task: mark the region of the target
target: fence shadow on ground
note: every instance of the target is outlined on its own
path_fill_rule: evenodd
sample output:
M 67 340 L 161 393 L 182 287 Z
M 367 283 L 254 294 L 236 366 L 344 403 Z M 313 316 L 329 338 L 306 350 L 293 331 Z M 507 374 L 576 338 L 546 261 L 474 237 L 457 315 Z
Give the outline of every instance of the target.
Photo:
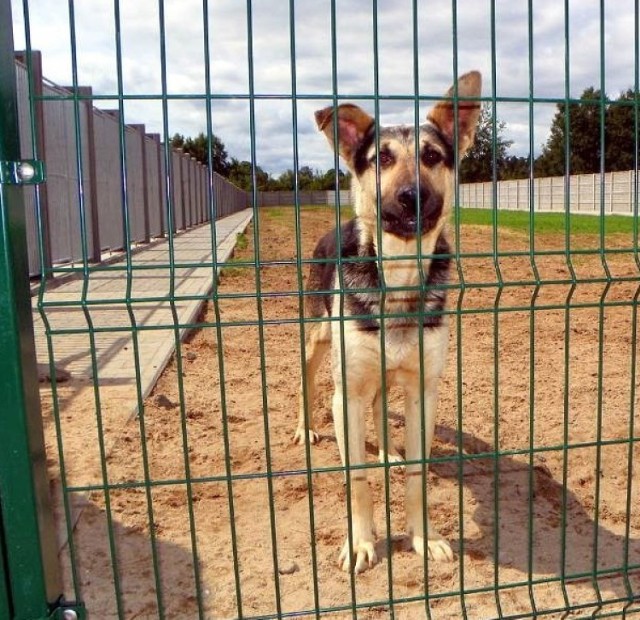
M 157 537 L 153 550 L 148 529 L 124 526 L 118 520 L 116 514 L 111 522 L 112 533 L 111 538 L 106 535 L 108 525 L 107 512 L 101 507 L 78 496 L 79 504 L 75 507 L 84 511 L 74 533 L 74 550 L 79 593 L 87 609 L 101 618 L 113 618 L 198 617 L 198 604 L 195 586 L 193 557 L 188 549 Z M 69 549 L 68 544 L 60 553 L 66 582 L 64 589 L 68 596 L 74 591 L 70 578 Z M 204 598 L 213 597 L 215 593 L 207 591 L 200 594 Z M 154 571 L 154 550 L 156 567 Z
M 500 455 L 497 460 L 490 456 L 464 461 L 462 475 L 464 489 L 472 494 L 475 505 L 473 520 L 480 530 L 481 536 L 464 537 L 464 552 L 491 558 L 497 565 L 513 567 L 526 575 L 530 573 L 540 576 L 562 576 L 566 582 L 576 581 L 591 582 L 596 590 L 601 586 L 618 597 L 629 597 L 623 575 L 625 551 L 628 544 L 628 565 L 640 565 L 640 541 L 609 530 L 595 519 L 595 507 L 585 505 L 569 488 L 565 489 L 545 465 L 535 465 L 531 468 L 525 457 L 516 458 Z M 458 442 L 455 429 L 438 426 L 435 432 L 441 444 L 432 456 L 437 458 L 456 455 Z M 490 455 L 495 450 L 489 443 L 463 432 L 462 444 L 466 454 Z M 432 464 L 431 470 L 440 478 L 459 480 L 459 462 L 441 462 Z M 637 588 L 640 584 L 640 573 L 637 569 L 628 575 Z M 498 492 L 499 511 L 496 522 L 496 488 Z M 594 552 L 597 539 L 597 558 Z M 624 532 L 624 522 L 619 531 Z

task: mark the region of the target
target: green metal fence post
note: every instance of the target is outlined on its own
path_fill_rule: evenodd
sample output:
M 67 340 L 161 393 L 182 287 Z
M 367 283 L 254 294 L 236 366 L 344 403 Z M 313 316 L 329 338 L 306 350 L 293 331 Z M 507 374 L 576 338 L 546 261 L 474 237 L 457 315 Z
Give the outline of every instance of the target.
M 4 618 L 9 617 L 10 611 L 8 589 L 7 591 L 8 583 L 8 578 L 4 566 L 4 562 L 0 560 L 0 617 Z M 1 525 L 0 528 L 0 559 L 4 558 L 5 554 L 5 550 L 3 535 Z M 1 522 L 1 514 L 0 516 L 0 524 Z
M 24 207 L 20 188 L 6 171 L 19 159 L 16 88 L 10 0 L 0 0 L 0 163 L 0 328 L 0 529 L 1 533 L 5 579 L 0 585 L 0 613 L 5 598 L 10 617 L 16 620 L 48 617 L 61 594 L 58 572 L 54 526 L 49 491 L 37 378 L 32 320 L 29 296 Z

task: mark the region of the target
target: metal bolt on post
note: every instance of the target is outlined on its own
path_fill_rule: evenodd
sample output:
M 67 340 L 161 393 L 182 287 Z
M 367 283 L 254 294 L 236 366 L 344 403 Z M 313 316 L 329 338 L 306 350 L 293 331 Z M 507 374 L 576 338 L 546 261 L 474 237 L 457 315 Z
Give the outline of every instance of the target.
M 31 181 L 36 175 L 36 171 L 34 165 L 28 162 L 23 162 L 18 165 L 17 170 L 17 174 L 21 181 L 26 183 Z

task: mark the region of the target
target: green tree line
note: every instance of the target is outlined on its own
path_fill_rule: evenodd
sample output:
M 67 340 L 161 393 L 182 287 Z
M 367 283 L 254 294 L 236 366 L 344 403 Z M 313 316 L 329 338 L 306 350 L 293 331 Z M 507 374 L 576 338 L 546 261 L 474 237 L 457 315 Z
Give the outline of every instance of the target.
M 638 149 L 638 138 L 636 124 L 636 110 L 640 101 L 638 94 L 629 89 L 612 100 L 595 87 L 588 87 L 582 94 L 579 100 L 558 103 L 547 140 L 537 157 L 509 155 L 508 151 L 513 142 L 504 138 L 505 123 L 498 120 L 494 122 L 490 104 L 483 105 L 474 145 L 462 162 L 460 169 L 461 182 L 475 182 L 497 180 L 528 178 L 532 169 L 535 177 L 559 176 L 566 174 L 583 174 L 600 172 L 603 165 L 605 172 L 633 169 L 636 164 Z
M 282 191 L 293 190 L 295 185 L 295 173 L 291 168 L 276 176 L 272 176 L 259 165 L 254 166 L 248 161 L 229 156 L 223 143 L 217 136 L 212 135 L 211 142 L 211 151 L 212 167 L 215 172 L 226 178 L 237 186 L 247 191 L 252 191 L 254 177 L 258 191 Z M 336 169 L 325 171 L 314 170 L 308 166 L 302 166 L 297 173 L 298 189 L 302 191 L 317 190 L 335 190 L 336 184 Z M 174 148 L 181 149 L 206 165 L 209 161 L 209 148 L 207 136 L 202 132 L 194 138 L 184 136 L 176 133 L 171 140 L 171 144 Z M 338 169 L 338 181 L 340 189 L 348 189 L 350 185 L 350 175 Z
M 600 172 L 603 164 L 606 172 L 634 169 L 638 156 L 638 137 L 636 116 L 640 116 L 640 96 L 630 88 L 611 100 L 595 87 L 588 87 L 578 101 L 558 102 L 547 139 L 538 157 L 516 155 L 508 153 L 514 142 L 505 138 L 506 123 L 493 117 L 491 103 L 483 105 L 477 129 L 475 142 L 460 165 L 460 181 L 464 183 L 525 178 L 529 177 L 532 169 L 535 177 L 557 176 Z M 193 139 L 176 133 L 171 140 L 172 146 L 183 150 L 208 166 L 210 149 L 213 170 L 246 191 L 251 191 L 255 182 L 259 191 L 294 190 L 296 176 L 291 168 L 277 176 L 271 175 L 260 166 L 228 155 L 225 145 L 217 136 L 212 135 L 210 148 L 206 134 L 201 133 Z M 334 190 L 336 186 L 336 170 L 323 171 L 314 170 L 304 165 L 297 172 L 298 190 Z M 341 190 L 350 188 L 350 174 L 338 170 L 338 184 Z

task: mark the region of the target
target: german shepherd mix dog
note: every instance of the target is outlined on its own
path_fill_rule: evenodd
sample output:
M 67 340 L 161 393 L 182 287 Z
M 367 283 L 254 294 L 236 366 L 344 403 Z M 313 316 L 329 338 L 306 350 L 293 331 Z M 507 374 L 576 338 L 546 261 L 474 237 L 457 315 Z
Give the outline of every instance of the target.
M 449 269 L 447 223 L 452 208 L 455 156 L 462 157 L 472 144 L 480 111 L 481 75 L 475 71 L 464 74 L 457 83 L 458 106 L 454 110 L 454 87 L 432 108 L 417 134 L 413 126 L 378 127 L 367 113 L 351 103 L 316 111 L 316 123 L 353 174 L 355 218 L 342 226 L 338 251 L 336 229 L 324 236 L 316 247 L 307 290 L 320 292 L 306 296 L 306 314 L 316 318 L 340 316 L 340 320 L 318 321 L 309 330 L 306 353 L 306 395 L 310 410 L 314 400 L 314 375 L 330 346 L 335 389 L 332 408 L 337 441 L 344 466 L 365 463 L 365 410 L 372 403 L 381 462 L 399 462 L 401 457 L 394 449 L 384 455 L 381 380 L 381 348 L 384 343 L 385 386 L 399 385 L 404 391 L 406 427 L 406 498 L 407 528 L 415 551 L 434 560 L 452 561 L 452 548 L 432 526 L 423 532 L 424 481 L 420 459 L 429 456 L 435 427 L 438 381 L 444 369 L 448 340 L 448 328 L 444 310 Z M 354 559 L 356 573 L 376 564 L 373 507 L 365 469 L 347 471 L 351 478 L 352 540 L 348 535 L 338 560 L 344 570 L 349 570 Z M 306 414 L 302 396 L 294 441 L 304 444 L 307 431 L 310 444 L 318 442 L 311 412 Z M 345 442 L 345 419 L 348 425 L 348 463 Z M 381 333 L 381 320 L 384 316 L 384 340 Z M 419 344 L 419 331 L 423 331 L 423 344 Z

